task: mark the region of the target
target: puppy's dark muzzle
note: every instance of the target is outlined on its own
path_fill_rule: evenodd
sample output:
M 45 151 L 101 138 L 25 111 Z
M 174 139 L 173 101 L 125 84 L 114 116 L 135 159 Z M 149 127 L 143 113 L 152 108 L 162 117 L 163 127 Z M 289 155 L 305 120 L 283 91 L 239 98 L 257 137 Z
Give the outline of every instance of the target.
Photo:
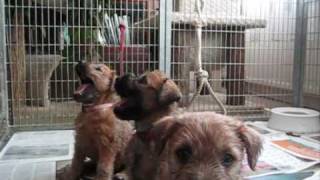
M 136 78 L 134 74 L 127 74 L 123 76 L 117 78 L 115 84 L 115 89 L 118 94 L 122 97 L 126 98 L 131 96 L 134 95 L 135 89 L 135 84 L 134 82 Z
M 80 79 L 85 79 L 86 77 L 86 68 L 84 63 L 80 61 L 75 67 L 76 72 Z
M 86 75 L 87 71 L 86 64 L 80 61 L 75 67 L 75 70 L 81 81 L 78 88 L 75 91 L 73 95 L 74 100 L 81 103 L 85 104 L 89 104 L 94 102 L 98 95 L 98 93 L 95 87 L 95 85 L 93 81 Z

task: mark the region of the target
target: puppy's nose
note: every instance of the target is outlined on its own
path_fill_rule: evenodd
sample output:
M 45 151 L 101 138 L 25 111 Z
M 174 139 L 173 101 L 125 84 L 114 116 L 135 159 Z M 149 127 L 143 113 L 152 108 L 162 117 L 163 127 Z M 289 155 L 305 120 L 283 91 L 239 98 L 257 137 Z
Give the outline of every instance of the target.
M 134 78 L 134 74 L 127 74 L 123 76 L 117 78 L 115 84 L 115 89 L 118 94 L 122 97 L 126 97 L 130 96 L 130 95 L 132 92 L 132 79 Z

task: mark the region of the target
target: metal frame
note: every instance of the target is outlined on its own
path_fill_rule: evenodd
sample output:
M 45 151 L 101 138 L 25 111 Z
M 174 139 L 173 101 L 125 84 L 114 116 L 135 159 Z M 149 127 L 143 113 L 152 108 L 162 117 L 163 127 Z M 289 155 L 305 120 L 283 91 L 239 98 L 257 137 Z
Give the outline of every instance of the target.
M 306 46 L 308 22 L 308 14 L 307 16 L 308 10 L 308 6 L 305 6 L 305 4 L 304 0 L 297 0 L 296 11 L 296 29 L 295 33 L 294 50 L 294 60 L 292 84 L 293 94 L 293 106 L 300 107 L 303 105 L 303 90 L 304 80 L 305 70 Z
M 160 20 L 159 27 L 160 25 L 159 42 L 159 69 L 166 73 L 166 74 L 169 78 L 171 75 L 171 32 L 172 34 L 171 26 L 171 22 L 172 4 L 172 0 L 160 0 Z
M 7 60 L 6 52 L 5 23 L 5 11 L 4 0 L 0 0 L 0 89 L 0 98 L 1 102 L 0 115 L 0 149 L 4 142 L 6 137 L 9 132 L 8 115 L 8 97 L 7 78 L 6 60 Z
M 0 121 L 6 121 L 7 123 L 8 117 L 8 95 L 7 80 L 7 76 L 6 71 L 7 73 L 6 64 L 7 57 L 6 55 L 6 51 L 5 26 L 4 0 L 0 0 L 0 80 L 1 86 L 0 84 L 1 90 L 0 88 L 1 96 L 1 100 L 2 104 L 1 105 L 2 109 L 0 109 L 1 114 Z M 3 118 L 4 120 L 1 119 Z
M 294 7 L 292 11 L 297 11 L 296 16 L 281 14 L 284 9 L 276 10 L 281 12 L 268 14 L 264 13 L 253 15 L 253 20 L 265 18 L 272 23 L 274 27 L 262 29 L 252 32 L 250 38 L 256 39 L 253 47 L 248 45 L 245 52 L 242 44 L 247 43 L 245 38 L 249 33 L 242 30 L 251 27 L 250 25 L 239 28 L 237 25 L 232 24 L 225 28 L 218 24 L 211 24 L 202 29 L 203 45 L 202 51 L 204 69 L 210 73 L 214 71 L 215 74 L 209 74 L 209 83 L 215 88 L 220 85 L 222 90 L 218 89 L 218 97 L 224 101 L 228 97 L 244 97 L 250 102 L 241 106 L 228 105 L 227 108 L 231 115 L 240 115 L 244 117 L 254 114 L 250 119 L 254 120 L 269 117 L 264 108 L 271 108 L 285 105 L 304 106 L 303 100 L 305 95 L 304 88 L 307 71 L 313 64 L 308 62 L 308 38 L 309 34 L 307 26 L 311 20 L 307 13 L 314 5 L 307 6 L 303 3 L 316 3 L 320 0 L 280 0 L 274 2 L 275 7 L 284 8 L 286 4 Z M 62 96 L 50 98 L 56 101 L 64 101 L 62 105 L 56 104 L 44 118 L 41 113 L 42 109 L 33 105 L 29 106 L 33 113 L 26 114 L 31 117 L 25 124 L 24 114 L 17 118 L 11 118 L 12 108 L 7 106 L 13 99 L 7 89 L 12 89 L 8 84 L 12 83 L 12 79 L 7 79 L 7 67 L 10 71 L 11 56 L 10 47 L 12 42 L 8 41 L 13 26 L 11 17 L 5 17 L 5 12 L 21 8 L 27 14 L 30 10 L 35 12 L 32 20 L 36 21 L 49 22 L 51 17 L 42 17 L 40 12 L 54 13 L 53 22 L 61 21 L 63 14 L 62 10 L 66 12 L 65 16 L 81 15 L 86 18 L 90 13 L 96 13 L 99 8 L 86 6 L 80 8 L 75 6 L 59 7 L 51 7 L 37 4 L 9 5 L 5 4 L 5 0 L 0 0 L 0 68 L 2 108 L 1 110 L 4 114 L 5 120 L 0 119 L 0 123 L 5 121 L 5 126 L 11 129 L 17 130 L 21 127 L 29 130 L 40 129 L 60 129 L 72 126 L 73 114 L 78 112 L 68 91 L 64 91 L 63 87 L 69 90 L 76 85 L 77 79 L 73 79 L 73 71 L 72 67 L 76 62 L 75 56 L 80 55 L 81 49 L 76 47 L 92 47 L 91 41 L 87 39 L 83 42 L 71 42 L 70 46 L 72 50 L 67 50 L 67 55 L 73 56 L 72 60 L 63 62 L 68 68 L 64 70 L 59 69 L 54 76 L 62 76 L 67 73 L 64 79 L 53 78 L 52 82 L 56 84 L 62 83 L 61 87 L 55 86 L 55 90 L 62 94 Z M 148 57 L 140 67 L 140 60 L 133 57 L 125 62 L 126 71 L 147 70 L 158 68 L 163 71 L 177 82 L 187 80 L 189 90 L 185 96 L 190 97 L 191 91 L 190 84 L 194 82 L 184 75 L 176 75 L 176 71 L 182 71 L 185 66 L 189 66 L 190 51 L 194 50 L 193 44 L 175 44 L 175 41 L 193 41 L 188 35 L 196 31 L 183 23 L 174 24 L 173 12 L 175 11 L 178 0 L 132 0 L 135 2 L 158 3 L 159 11 L 157 22 L 153 23 L 145 22 L 131 27 L 136 30 L 130 35 L 135 36 L 137 42 L 145 48 L 140 53 L 146 53 Z M 50 35 L 51 41 L 41 41 L 42 37 L 36 37 L 40 41 L 29 43 L 28 48 L 36 46 L 43 50 L 48 47 L 54 49 L 54 54 L 62 53 L 56 49 L 58 42 L 56 37 L 61 28 L 65 27 L 61 24 L 47 23 L 37 24 L 25 23 L 24 28 L 33 28 L 35 34 L 41 34 L 44 28 L 51 29 L 55 35 Z M 124 7 L 117 7 L 106 1 L 110 5 L 103 10 L 111 13 L 120 12 L 136 14 L 139 18 L 136 22 L 144 21 L 145 18 L 140 18 L 140 12 L 144 17 L 148 14 L 158 13 L 157 9 L 147 10 L 143 8 L 128 8 L 130 0 L 120 0 Z M 202 111 L 206 110 L 219 111 L 218 106 L 207 96 L 200 96 L 192 107 L 191 111 Z M 225 88 L 221 84 L 234 81 L 247 83 L 243 93 L 235 93 L 231 95 L 224 92 Z M 67 18 L 66 22 L 73 33 L 80 28 L 92 30 L 98 27 L 93 22 L 81 23 Z M 226 21 L 233 22 L 232 18 L 237 16 L 233 10 L 236 0 L 225 0 L 223 4 Z M 117 66 L 119 61 L 109 51 L 103 51 L 104 62 L 113 67 Z M 254 76 L 249 76 L 245 79 L 237 75 L 243 73 L 236 71 L 242 68 L 226 68 L 227 67 L 235 67 L 239 65 L 254 72 Z M 236 69 L 233 77 L 228 79 L 222 76 L 232 69 Z M 245 62 L 233 60 L 244 56 L 249 50 L 251 53 Z M 286 81 L 283 71 L 290 70 L 289 76 L 290 80 Z M 241 4 L 241 15 L 246 15 L 246 6 Z M 219 50 L 229 51 L 221 56 L 215 56 Z M 57 115 L 57 106 L 63 107 L 61 116 Z M 42 69 L 41 64 L 35 64 L 33 71 Z M 209 44 L 209 40 L 216 40 L 218 44 Z M 193 11 L 189 10 L 186 14 L 186 19 Z M 76 112 L 70 112 L 63 108 L 70 108 Z M 147 53 L 154 49 L 156 53 Z M 281 29 L 281 27 L 292 27 L 292 28 Z M 260 12 L 268 8 L 262 7 Z M 255 114 L 259 106 L 259 114 Z M 13 125 L 9 125 L 9 120 L 13 122 Z M 60 117 L 64 122 L 57 121 Z M 204 15 L 210 15 L 213 11 Z M 251 44 L 251 39 L 247 40 Z M 284 86 L 279 88 L 279 84 Z M 215 2 L 220 0 L 211 0 Z M 294 25 L 297 27 L 294 31 Z M 272 44 L 276 41 L 276 45 Z

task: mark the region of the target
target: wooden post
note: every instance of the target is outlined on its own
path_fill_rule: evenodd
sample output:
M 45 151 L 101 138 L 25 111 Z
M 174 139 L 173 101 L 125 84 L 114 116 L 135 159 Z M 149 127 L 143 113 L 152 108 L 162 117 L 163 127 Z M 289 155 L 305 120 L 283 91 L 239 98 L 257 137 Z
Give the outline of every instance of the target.
M 10 34 L 11 34 L 10 42 L 10 71 L 12 92 L 13 104 L 13 110 L 17 110 L 18 106 L 25 103 L 24 102 L 24 101 L 26 97 L 26 90 L 25 81 L 26 77 L 25 58 L 26 51 L 25 53 L 25 33 L 23 25 L 24 17 L 23 12 L 16 10 L 12 18 L 12 26 Z
M 227 97 L 226 104 L 229 105 L 245 105 L 245 101 L 244 90 L 245 86 L 244 85 L 245 72 L 244 68 L 245 58 L 245 33 L 244 29 L 239 30 L 237 27 L 237 32 L 228 34 L 227 43 L 228 41 L 227 58 L 227 63 L 228 61 L 227 70 L 227 78 L 226 85 Z

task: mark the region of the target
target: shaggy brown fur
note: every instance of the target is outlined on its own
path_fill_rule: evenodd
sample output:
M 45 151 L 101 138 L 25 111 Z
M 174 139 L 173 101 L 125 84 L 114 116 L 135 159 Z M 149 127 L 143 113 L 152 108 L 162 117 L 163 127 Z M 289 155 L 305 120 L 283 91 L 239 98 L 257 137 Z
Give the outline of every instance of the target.
M 94 64 L 88 63 L 84 64 L 80 63 L 76 67 L 77 72 L 81 80 L 81 85 L 75 93 L 74 96 L 75 100 L 83 104 L 83 109 L 76 119 L 75 124 L 75 152 L 70 169 L 65 173 L 63 179 L 74 180 L 79 179 L 83 169 L 84 161 L 87 157 L 97 164 L 96 175 L 95 180 L 112 180 L 113 172 L 121 167 L 123 163 L 124 150 L 133 133 L 133 129 L 128 122 L 118 120 L 113 113 L 112 103 L 116 102 L 116 97 L 113 88 L 113 83 L 115 79 L 114 72 L 106 66 L 102 64 Z
M 242 122 L 227 116 L 221 115 L 211 112 L 204 112 L 200 113 L 186 113 L 176 116 L 170 116 L 158 121 L 143 139 L 145 143 L 148 147 L 148 151 L 144 150 L 144 155 L 139 157 L 139 161 L 134 168 L 134 173 L 130 180 L 236 180 L 241 179 L 240 170 L 242 161 L 246 152 L 248 162 L 251 168 L 254 169 L 262 146 L 260 137 L 257 132 L 243 124 Z
M 131 75 L 126 75 L 117 79 L 115 85 L 116 92 L 119 94 L 122 100 L 119 104 L 116 105 L 114 111 L 117 117 L 123 120 L 134 120 L 137 131 L 140 132 L 147 131 L 152 125 L 155 122 L 161 118 L 175 112 L 177 110 L 177 106 L 176 102 L 180 101 L 181 96 L 181 92 L 177 86 L 172 80 L 167 78 L 165 74 L 157 70 L 151 72 L 147 72 L 139 77 L 135 77 Z
M 176 103 L 181 99 L 181 93 L 178 87 L 172 80 L 168 79 L 164 73 L 157 71 L 148 72 L 138 77 L 135 77 L 131 75 L 126 75 L 117 79 L 115 85 L 115 89 L 122 99 L 121 103 L 117 104 L 114 110 L 115 114 L 121 119 L 128 120 L 134 120 L 137 132 L 130 142 L 126 151 L 126 157 L 127 167 L 126 171 L 121 174 L 117 174 L 115 178 L 125 177 L 129 176 L 130 177 L 135 176 L 135 167 L 140 166 L 139 161 L 140 157 L 144 156 L 146 148 L 145 144 L 139 139 L 142 137 L 152 128 L 153 124 L 165 116 L 176 113 L 178 109 Z M 141 176 L 151 177 L 149 175 L 141 174 Z

